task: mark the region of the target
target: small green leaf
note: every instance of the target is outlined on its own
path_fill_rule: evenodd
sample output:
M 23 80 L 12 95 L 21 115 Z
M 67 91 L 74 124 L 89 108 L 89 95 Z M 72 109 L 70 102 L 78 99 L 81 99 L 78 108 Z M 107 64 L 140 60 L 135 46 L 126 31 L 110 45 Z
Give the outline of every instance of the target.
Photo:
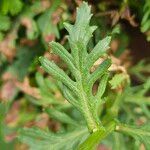
M 111 38 L 112 37 L 108 36 L 107 37 L 99 41 L 92 51 L 91 52 L 87 57 L 88 63 L 87 61 L 86 67 L 87 69 L 91 69 L 91 68 L 96 61 L 104 54 L 107 52 L 105 51 L 109 49 L 109 45 L 111 40 Z
M 109 82 L 111 86 L 112 89 L 116 89 L 117 88 L 121 85 L 127 81 L 128 83 L 129 78 L 128 80 L 128 75 L 124 73 L 119 73 L 121 74 L 116 74 Z
M 89 77 L 89 85 L 90 87 L 94 84 L 97 79 L 98 79 L 107 71 L 111 64 L 111 60 L 109 59 L 107 59 L 103 61 L 98 67 Z
M 75 24 L 71 25 L 67 23 L 63 24 L 69 33 L 68 37 L 68 41 L 70 46 L 71 52 L 69 53 L 64 47 L 59 44 L 55 42 L 51 42 L 50 44 L 53 53 L 59 55 L 62 60 L 67 64 L 71 74 L 71 79 L 65 72 L 52 62 L 50 62 L 46 59 L 41 57 L 40 61 L 44 69 L 54 77 L 62 83 L 63 93 L 66 99 L 73 105 L 81 112 L 85 119 L 90 132 L 92 132 L 100 129 L 102 125 L 99 119 L 97 111 L 94 110 L 99 108 L 95 106 L 96 97 L 94 99 L 92 88 L 96 80 L 100 79 L 102 75 L 106 73 L 108 69 L 111 64 L 111 60 L 107 59 L 92 73 L 90 73 L 90 67 L 92 67 L 96 60 L 104 54 L 108 48 L 110 43 L 111 38 L 109 36 L 99 42 L 93 50 L 88 54 L 88 43 L 91 38 L 93 33 L 97 26 L 90 26 L 90 20 L 92 15 L 91 12 L 91 7 L 84 1 L 77 10 L 77 14 Z M 103 88 L 103 94 L 105 89 Z
M 107 85 L 108 77 L 109 79 L 109 74 L 107 73 L 105 73 L 102 77 L 99 84 L 98 89 L 98 90 L 95 97 L 98 99 L 100 99 L 103 95 L 105 91 Z

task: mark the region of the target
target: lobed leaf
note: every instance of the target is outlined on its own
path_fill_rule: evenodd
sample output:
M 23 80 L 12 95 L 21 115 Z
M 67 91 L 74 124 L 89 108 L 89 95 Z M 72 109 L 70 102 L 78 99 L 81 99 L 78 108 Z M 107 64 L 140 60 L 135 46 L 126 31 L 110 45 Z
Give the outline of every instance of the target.
M 53 53 L 59 55 L 57 56 L 61 56 L 60 57 L 68 66 L 71 72 L 72 71 L 73 73 L 77 72 L 76 68 L 75 67 L 73 62 L 74 62 L 72 57 L 68 51 L 60 44 L 56 42 L 51 42 L 50 45 L 52 49 L 52 51 Z
M 107 85 L 108 77 L 109 79 L 109 74 L 107 73 L 105 73 L 102 77 L 99 84 L 98 89 L 98 90 L 95 97 L 98 99 L 102 97 L 105 91 Z
M 62 60 L 67 64 L 72 76 L 75 81 L 71 80 L 65 72 L 52 62 L 51 62 L 46 59 L 41 57 L 40 60 L 43 68 L 55 78 L 63 83 L 62 90 L 64 95 L 67 100 L 79 110 L 80 110 L 84 117 L 87 123 L 90 132 L 95 132 L 93 131 L 99 130 L 101 124 L 97 113 L 95 113 L 95 109 L 98 109 L 98 107 L 95 108 L 95 102 L 94 97 L 92 94 L 92 88 L 96 80 L 100 79 L 106 72 L 111 64 L 111 60 L 107 59 L 103 62 L 99 66 L 94 72 L 90 74 L 90 68 L 97 59 L 104 54 L 109 47 L 108 46 L 110 42 L 111 38 L 109 36 L 99 42 L 90 54 L 88 54 L 87 49 L 87 45 L 89 41 L 92 36 L 92 34 L 96 28 L 95 26 L 90 26 L 90 20 L 92 15 L 91 12 L 91 7 L 89 7 L 87 3 L 83 2 L 77 10 L 77 14 L 75 24 L 71 25 L 67 23 L 63 24 L 69 33 L 68 37 L 68 41 L 71 49 L 71 54 L 62 46 L 58 43 L 52 41 L 50 44 L 53 53 L 59 55 Z M 103 94 L 105 89 L 104 85 L 102 90 L 103 90 L 101 94 Z
M 111 86 L 112 89 L 116 89 L 117 88 L 125 82 L 128 81 L 128 75 L 124 73 L 119 73 L 121 74 L 116 74 L 109 82 Z
M 77 93 L 77 91 L 76 87 L 75 82 L 70 79 L 63 70 L 58 67 L 55 63 L 50 61 L 47 59 L 43 57 L 40 57 L 39 60 L 41 62 L 42 66 L 44 69 L 58 80 L 65 84 L 66 86 Z
M 69 103 L 70 103 L 78 109 L 80 110 L 81 109 L 79 104 L 77 96 L 76 98 L 74 94 L 73 96 L 73 92 L 70 91 L 67 87 L 63 86 L 63 94 L 65 98 L 66 98 Z
M 83 4 L 78 8 L 77 9 L 77 13 L 75 25 L 71 26 L 73 25 L 65 24 L 65 26 L 66 28 L 69 33 L 69 37 L 68 38 L 74 43 L 78 43 L 76 42 L 82 41 L 82 43 L 86 46 L 88 42 L 92 36 L 92 34 L 96 28 L 95 26 L 89 26 L 90 20 L 92 16 L 91 11 L 91 7 L 89 7 L 87 3 L 83 2 Z
M 111 60 L 109 59 L 107 59 L 103 61 L 98 67 L 89 77 L 89 85 L 91 88 L 97 79 L 98 79 L 107 71 L 111 64 Z
M 109 49 L 109 45 L 111 40 L 111 38 L 112 37 L 108 36 L 102 40 L 100 40 L 91 52 L 87 57 L 86 59 L 88 60 L 87 65 L 86 63 L 86 67 L 89 71 L 93 65 L 96 61 L 97 60 L 105 53 L 107 52 L 105 51 Z

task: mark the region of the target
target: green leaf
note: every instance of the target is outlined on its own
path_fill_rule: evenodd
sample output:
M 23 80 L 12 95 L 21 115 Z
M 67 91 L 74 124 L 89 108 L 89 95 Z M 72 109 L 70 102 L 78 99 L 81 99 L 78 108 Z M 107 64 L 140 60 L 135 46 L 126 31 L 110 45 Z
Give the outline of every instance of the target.
M 126 125 L 122 124 L 116 126 L 116 131 L 127 134 L 127 135 L 132 136 L 135 140 L 139 141 L 144 144 L 147 150 L 149 150 L 150 146 L 150 124 L 149 122 L 147 123 L 146 124 L 139 127 L 135 126 Z
M 96 28 L 95 26 L 90 26 L 90 20 L 92 15 L 90 11 L 91 11 L 91 7 L 87 3 L 83 2 L 77 10 L 77 14 L 75 24 L 73 25 L 66 23 L 64 25 L 68 32 L 69 32 L 68 39 L 71 51 L 70 53 L 62 46 L 58 43 L 52 41 L 50 44 L 53 53 L 59 55 L 62 60 L 66 63 L 71 73 L 70 77 L 61 69 L 58 66 L 46 59 L 41 57 L 40 60 L 43 68 L 55 78 L 62 83 L 64 97 L 81 112 L 85 119 L 90 132 L 96 131 L 100 129 L 102 125 L 99 119 L 99 117 L 95 110 L 98 109 L 95 102 L 97 101 L 93 94 L 92 88 L 96 80 L 100 79 L 108 70 L 111 62 L 108 58 L 101 64 L 99 66 L 93 73 L 89 73 L 91 68 L 97 59 L 105 53 L 109 46 L 110 41 L 111 37 L 107 37 L 103 40 L 101 40 L 91 52 L 92 53 L 88 53 L 88 43 L 91 38 L 93 33 Z M 103 88 L 103 94 L 105 89 Z M 89 64 L 88 66 L 88 62 L 90 62 Z
M 103 61 L 99 66 L 89 77 L 89 86 L 92 87 L 92 86 L 96 81 L 97 80 L 107 71 L 111 64 L 111 60 L 109 59 L 107 59 Z
M 37 73 L 36 72 L 36 76 L 35 76 L 37 84 L 38 84 L 42 97 L 43 99 L 46 95 L 47 98 L 49 98 L 53 97 L 53 93 L 52 95 L 53 90 L 52 92 L 51 90 L 46 83 L 46 81 L 42 75 L 43 74 Z M 51 83 L 48 79 L 49 83 L 50 85 Z
M 8 14 L 10 11 L 11 15 L 15 15 L 19 13 L 21 10 L 23 6 L 23 4 L 21 0 L 12 0 L 14 1 L 10 0 L 1 0 L 0 4 L 0 8 L 2 9 L 0 9 L 3 14 Z
M 49 80 L 49 78 L 44 78 L 42 74 L 38 73 L 36 73 L 36 77 L 35 75 L 36 80 L 40 93 L 41 97 L 39 99 L 35 99 L 28 96 L 28 100 L 29 100 L 33 103 L 35 104 L 44 106 L 44 107 L 49 105 L 50 104 L 54 105 L 58 107 L 60 105 L 62 106 L 68 104 L 66 105 L 70 106 L 70 104 L 66 103 L 64 98 L 61 95 L 58 97 L 56 97 L 56 93 L 59 93 L 60 94 L 59 89 L 57 83 L 53 80 Z
M 63 150 L 61 149 L 69 150 L 76 149 L 76 144 L 78 144 L 82 142 L 88 135 L 88 132 L 86 128 L 79 128 L 73 131 L 68 132 L 64 133 L 60 133 L 56 134 L 50 132 L 46 132 L 41 130 L 37 128 L 24 128 L 19 131 L 19 140 L 25 143 L 29 146 L 30 150 Z
M 51 74 L 58 80 L 62 82 L 69 88 L 72 90 L 74 90 L 77 94 L 77 90 L 74 82 L 68 77 L 64 71 L 57 66 L 54 62 L 50 62 L 47 58 L 41 57 L 39 59 L 40 63 L 41 61 L 42 66 L 47 72 Z
M 78 101 L 79 101 L 77 97 L 74 95 L 73 94 L 67 87 L 63 86 L 63 90 L 62 91 L 64 96 L 68 101 L 69 102 L 78 109 L 80 110 L 80 107 Z
M 105 91 L 107 85 L 108 77 L 109 79 L 109 74 L 107 73 L 103 75 L 99 84 L 97 94 L 96 95 L 97 99 L 101 98 L 103 95 Z
M 51 117 L 54 119 L 55 119 L 63 123 L 71 124 L 72 125 L 77 126 L 77 122 L 74 120 L 69 116 L 65 113 L 57 110 L 55 109 L 50 108 L 46 108 L 45 110 L 49 115 Z
M 42 90 L 46 90 L 47 93 L 47 89 L 44 79 L 45 78 L 41 75 L 43 74 L 41 74 L 38 72 L 37 72 L 35 77 L 36 79 L 36 81 L 38 85 Z
M 0 31 L 7 31 L 10 27 L 11 24 L 10 19 L 8 16 L 2 15 L 0 13 L 0 20 L 1 24 L 0 27 Z
M 109 49 L 109 45 L 111 40 L 111 38 L 112 37 L 108 36 L 102 40 L 100 40 L 91 52 L 87 57 L 87 60 L 90 60 L 86 63 L 88 64 L 86 66 L 89 70 L 98 59 L 99 58 L 104 54 L 107 52 L 105 51 Z
M 82 42 L 85 47 L 92 36 L 92 34 L 96 28 L 96 26 L 89 26 L 90 20 L 92 16 L 91 11 L 91 7 L 86 4 L 88 3 L 83 2 L 83 4 L 78 8 L 77 9 L 77 13 L 75 25 L 72 26 L 68 24 L 65 24 L 65 27 L 69 33 L 69 35 L 68 39 L 73 43 L 78 43 L 79 41 L 83 41 Z
M 76 72 L 76 69 L 73 63 L 73 59 L 69 52 L 60 44 L 55 42 L 51 42 L 50 45 L 52 49 L 52 51 L 53 53 L 59 55 L 57 56 L 61 56 L 60 57 L 68 66 L 71 71 L 72 69 L 72 72 Z
M 116 89 L 117 88 L 125 82 L 129 80 L 128 77 L 128 75 L 124 73 L 119 73 L 121 74 L 116 74 L 109 82 L 111 86 L 112 89 Z

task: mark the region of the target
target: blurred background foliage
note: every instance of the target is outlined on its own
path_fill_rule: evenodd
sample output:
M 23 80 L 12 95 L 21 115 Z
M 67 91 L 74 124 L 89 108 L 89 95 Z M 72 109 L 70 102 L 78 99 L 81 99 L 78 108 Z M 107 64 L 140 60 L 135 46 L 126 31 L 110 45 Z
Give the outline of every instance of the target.
M 37 58 L 42 55 L 54 61 L 66 71 L 68 70 L 59 57 L 49 53 L 50 49 L 48 43 L 53 40 L 59 42 L 68 49 L 66 37 L 66 32 L 63 25 L 64 21 L 74 23 L 76 7 L 82 3 L 82 0 L 0 0 L 0 149 L 4 150 L 11 149 L 24 150 L 28 149 L 27 145 L 20 143 L 17 138 L 18 129 L 22 127 L 31 127 L 35 126 L 45 130 L 49 129 L 54 132 L 65 132 L 70 130 L 76 128 L 77 124 L 84 124 L 81 114 L 68 103 L 62 96 L 63 91 L 63 87 L 41 69 Z M 120 120 L 133 124 L 141 125 L 150 119 L 150 114 L 149 110 L 150 104 L 150 78 L 149 80 L 150 71 L 150 0 L 89 0 L 88 2 L 92 7 L 93 16 L 92 20 L 92 24 L 99 26 L 94 34 L 94 38 L 89 42 L 89 49 L 92 49 L 93 45 L 108 34 L 113 36 L 110 47 L 109 54 L 112 59 L 113 65 L 110 69 L 117 74 L 111 75 L 105 98 L 105 104 L 101 110 L 100 115 L 102 117 L 104 113 L 112 113 L 119 116 Z M 98 148 L 108 150 L 112 149 L 116 150 L 133 149 L 137 150 L 144 146 L 139 143 L 134 141 L 128 137 L 115 133 L 112 137 L 108 137 Z M 112 97 L 118 103 L 111 107 L 110 112 L 105 112 L 105 108 L 110 106 Z M 73 137 L 70 142 L 77 142 Z M 68 141 L 61 141 L 63 143 Z

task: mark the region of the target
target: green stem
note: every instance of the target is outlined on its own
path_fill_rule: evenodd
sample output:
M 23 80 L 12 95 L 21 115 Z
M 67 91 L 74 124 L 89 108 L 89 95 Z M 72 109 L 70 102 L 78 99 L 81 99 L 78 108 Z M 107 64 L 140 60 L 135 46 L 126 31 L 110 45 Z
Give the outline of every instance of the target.
M 140 128 L 136 128 L 125 124 L 119 124 L 117 125 L 115 130 L 119 132 L 122 132 L 128 134 L 133 135 L 133 134 L 146 136 L 150 136 L 150 133 L 146 131 L 141 130 Z
M 96 117 L 94 114 L 94 112 L 93 112 L 88 100 L 88 98 L 85 92 L 82 84 L 81 83 L 79 88 L 80 90 L 81 95 L 80 93 L 81 104 L 82 106 L 82 111 L 87 124 L 88 128 L 90 132 L 94 132 L 100 129 L 102 126 L 100 126 L 100 122 Z
M 91 134 L 80 146 L 78 150 L 92 150 L 106 137 L 115 130 L 116 124 L 116 122 L 114 121 L 109 122 L 105 127 L 105 130 L 98 130 L 98 131 Z
M 111 114 L 114 116 L 118 116 L 119 108 L 121 107 L 119 107 L 122 99 L 121 98 L 121 93 L 118 93 L 114 103 L 113 104 L 110 110 Z
M 134 99 L 132 98 L 125 99 L 125 102 L 128 102 L 128 103 L 133 103 L 138 105 L 141 105 L 142 104 L 150 105 L 150 98 L 149 97 L 146 97 L 146 98 L 142 97 L 141 99 L 135 99 L 135 98 Z M 141 100 L 142 99 L 142 100 Z
M 97 116 L 94 112 L 94 110 L 91 104 L 90 103 L 90 97 L 88 96 L 88 92 L 86 91 L 87 81 L 85 80 L 88 73 L 83 73 L 82 67 L 79 66 L 77 67 L 79 72 L 78 73 L 76 77 L 77 85 L 77 86 L 79 93 L 78 93 L 81 106 L 82 109 L 81 110 L 88 127 L 90 133 L 92 133 L 102 128 L 103 128 L 103 127 Z
M 113 120 L 116 116 L 117 118 L 118 114 L 120 107 L 119 108 L 122 98 L 121 99 L 122 94 L 120 93 L 118 93 L 116 98 L 113 104 L 109 110 L 108 110 L 106 115 L 104 116 L 102 120 L 103 124 L 107 124 L 107 123 L 111 121 L 109 120 Z

